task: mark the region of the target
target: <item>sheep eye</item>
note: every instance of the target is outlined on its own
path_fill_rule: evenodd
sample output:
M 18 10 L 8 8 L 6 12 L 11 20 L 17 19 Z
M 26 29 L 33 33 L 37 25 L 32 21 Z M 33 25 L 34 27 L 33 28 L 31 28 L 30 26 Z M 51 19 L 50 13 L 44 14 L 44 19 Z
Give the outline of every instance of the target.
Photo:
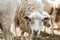
M 24 19 L 31 21 L 31 19 L 29 17 L 25 16 Z
M 45 18 L 43 19 L 45 20 L 51 20 L 47 17 Z

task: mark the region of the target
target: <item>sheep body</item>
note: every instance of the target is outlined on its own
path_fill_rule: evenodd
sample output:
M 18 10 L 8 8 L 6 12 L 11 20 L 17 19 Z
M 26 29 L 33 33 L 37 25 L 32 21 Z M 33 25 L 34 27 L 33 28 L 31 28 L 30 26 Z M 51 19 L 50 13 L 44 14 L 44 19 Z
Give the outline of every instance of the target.
M 5 40 L 12 40 L 11 35 L 10 29 L 11 25 L 13 22 L 14 17 L 16 10 L 17 4 L 18 6 L 18 1 L 16 0 L 0 0 L 0 22 L 2 26 L 2 31 L 3 31 L 5 36 Z

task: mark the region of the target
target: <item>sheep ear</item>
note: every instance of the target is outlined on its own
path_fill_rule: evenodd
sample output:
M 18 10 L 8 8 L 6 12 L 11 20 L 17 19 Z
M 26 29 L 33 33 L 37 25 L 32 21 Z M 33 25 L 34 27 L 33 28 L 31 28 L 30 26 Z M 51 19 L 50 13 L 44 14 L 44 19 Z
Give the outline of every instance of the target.
M 49 20 L 51 19 L 47 17 L 45 18 L 43 19 L 45 20 Z

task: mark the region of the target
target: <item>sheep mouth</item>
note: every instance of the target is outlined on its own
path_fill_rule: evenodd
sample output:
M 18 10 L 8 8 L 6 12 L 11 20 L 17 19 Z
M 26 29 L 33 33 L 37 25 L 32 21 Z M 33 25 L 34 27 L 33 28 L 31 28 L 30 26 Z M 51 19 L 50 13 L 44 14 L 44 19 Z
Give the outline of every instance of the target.
M 37 36 L 37 33 L 34 33 L 34 36 Z

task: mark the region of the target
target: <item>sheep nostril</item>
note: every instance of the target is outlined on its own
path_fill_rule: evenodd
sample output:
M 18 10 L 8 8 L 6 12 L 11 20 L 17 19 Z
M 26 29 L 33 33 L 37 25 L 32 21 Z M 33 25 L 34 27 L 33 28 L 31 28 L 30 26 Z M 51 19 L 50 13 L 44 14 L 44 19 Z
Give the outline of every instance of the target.
M 34 34 L 34 36 L 37 36 L 38 31 L 33 30 Z
M 39 32 L 34 30 L 33 29 L 34 33 L 35 33 Z

